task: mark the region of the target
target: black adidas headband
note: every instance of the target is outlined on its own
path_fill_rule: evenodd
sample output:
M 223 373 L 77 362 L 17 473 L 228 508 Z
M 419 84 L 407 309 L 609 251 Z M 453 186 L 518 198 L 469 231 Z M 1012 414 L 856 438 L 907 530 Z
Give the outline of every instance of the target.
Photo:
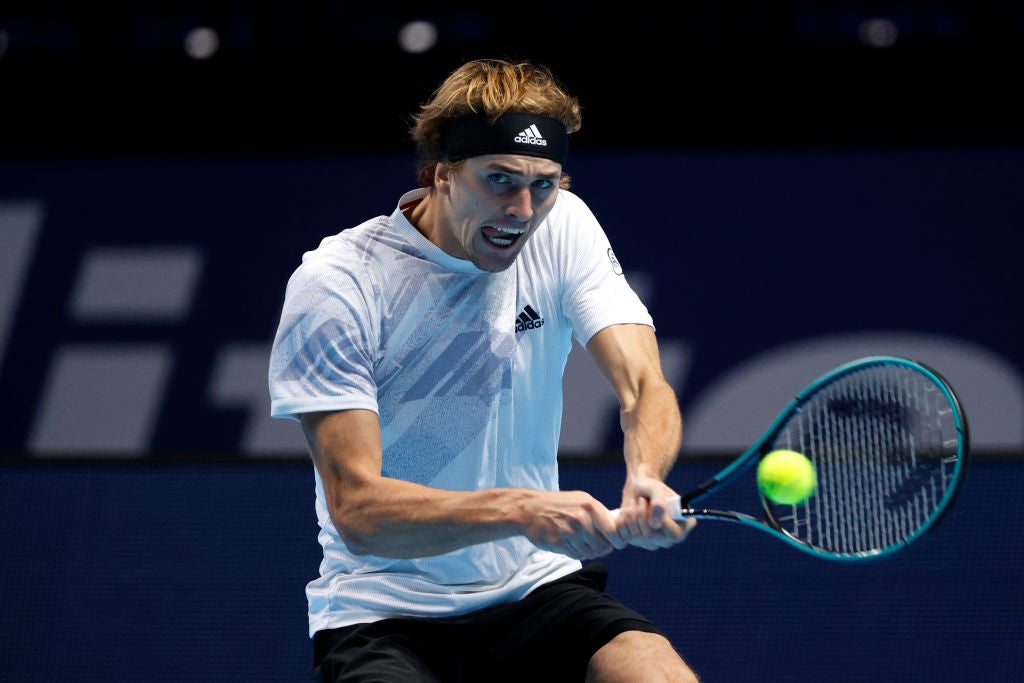
M 517 154 L 547 158 L 564 165 L 568 155 L 568 133 L 565 126 L 560 120 L 542 115 L 522 112 L 507 112 L 493 123 L 484 115 L 472 114 L 453 119 L 446 124 L 440 143 L 440 159 L 450 161 L 487 154 Z

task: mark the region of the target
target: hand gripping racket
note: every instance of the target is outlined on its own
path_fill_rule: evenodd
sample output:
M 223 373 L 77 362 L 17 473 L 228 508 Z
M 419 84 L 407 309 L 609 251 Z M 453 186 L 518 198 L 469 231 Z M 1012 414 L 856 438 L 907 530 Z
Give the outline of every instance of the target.
M 881 356 L 864 358 L 837 367 L 812 383 L 791 401 L 756 443 L 719 473 L 690 492 L 670 501 L 672 516 L 678 520 L 688 517 L 736 522 L 768 532 L 798 548 L 821 558 L 848 561 L 875 559 L 902 550 L 934 526 L 954 500 L 964 478 L 968 459 L 968 431 L 965 417 L 953 389 L 937 372 L 919 363 L 900 357 Z M 737 511 L 696 508 L 691 506 L 755 467 L 762 457 L 776 449 L 796 450 L 807 456 L 816 468 L 818 481 L 816 492 L 801 504 L 777 505 L 759 492 L 763 516 L 757 517 Z

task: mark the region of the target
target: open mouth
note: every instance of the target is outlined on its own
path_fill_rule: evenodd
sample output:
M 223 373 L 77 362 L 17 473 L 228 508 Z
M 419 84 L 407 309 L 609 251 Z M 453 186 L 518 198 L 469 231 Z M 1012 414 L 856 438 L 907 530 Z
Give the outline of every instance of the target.
M 501 248 L 506 248 L 514 244 L 525 232 L 525 228 L 506 226 L 486 226 L 481 230 L 487 242 L 496 247 Z

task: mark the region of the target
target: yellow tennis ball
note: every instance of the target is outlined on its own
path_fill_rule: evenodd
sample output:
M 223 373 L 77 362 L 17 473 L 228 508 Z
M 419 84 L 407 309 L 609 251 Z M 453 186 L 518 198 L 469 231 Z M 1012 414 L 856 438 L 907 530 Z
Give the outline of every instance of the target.
M 757 466 L 757 482 L 760 489 L 768 499 L 781 504 L 797 504 L 803 502 L 813 494 L 817 486 L 817 477 L 815 467 L 808 458 L 799 452 L 783 449 L 770 452 L 763 457 Z

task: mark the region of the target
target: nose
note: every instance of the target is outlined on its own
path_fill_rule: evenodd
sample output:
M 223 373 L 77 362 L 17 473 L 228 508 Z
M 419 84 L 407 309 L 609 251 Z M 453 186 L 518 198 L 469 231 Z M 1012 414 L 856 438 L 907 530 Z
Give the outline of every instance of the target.
M 533 197 L 529 187 L 523 187 L 512 192 L 508 199 L 505 210 L 506 216 L 515 220 L 522 221 L 529 220 L 533 214 Z

